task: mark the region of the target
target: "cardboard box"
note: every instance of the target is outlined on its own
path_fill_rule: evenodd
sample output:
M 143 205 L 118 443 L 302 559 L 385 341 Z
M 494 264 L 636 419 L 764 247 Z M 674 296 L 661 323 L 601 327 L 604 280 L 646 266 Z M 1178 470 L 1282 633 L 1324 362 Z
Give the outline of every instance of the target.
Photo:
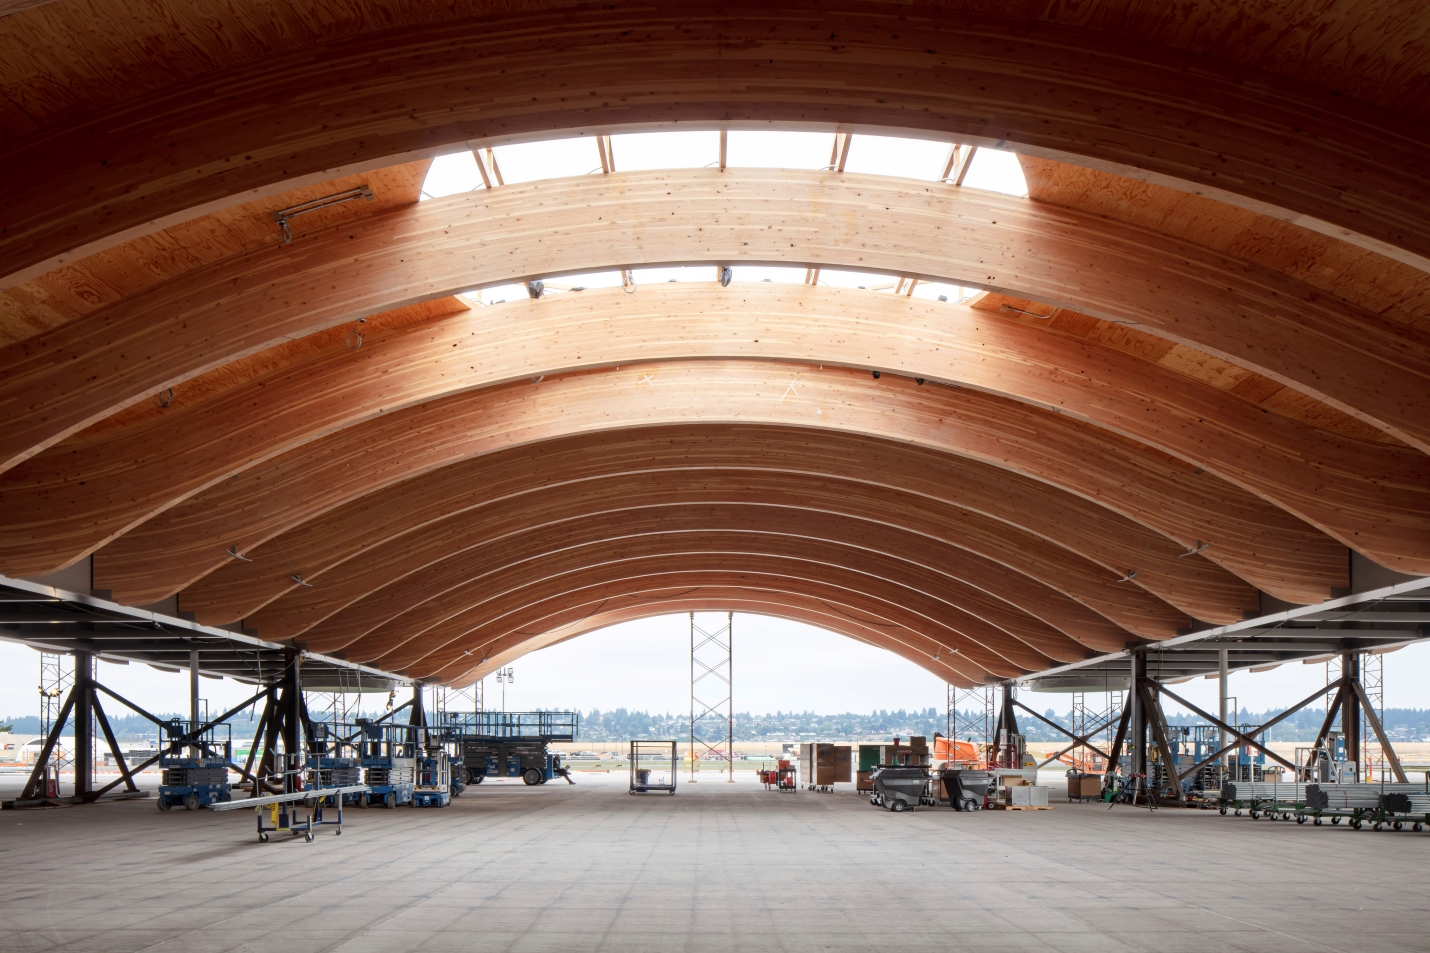
M 1102 789 L 1102 775 L 1082 775 L 1069 780 L 1069 796 L 1074 797 L 1100 797 Z

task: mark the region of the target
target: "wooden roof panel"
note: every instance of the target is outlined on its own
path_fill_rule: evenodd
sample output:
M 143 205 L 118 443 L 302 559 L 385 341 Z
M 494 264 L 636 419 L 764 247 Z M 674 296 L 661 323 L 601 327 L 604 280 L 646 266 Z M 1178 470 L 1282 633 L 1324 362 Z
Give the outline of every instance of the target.
M 1021 154 L 1020 159 L 1031 199 L 1090 212 L 1184 238 L 1190 242 L 1272 268 L 1337 298 L 1343 298 L 1421 334 L 1430 332 L 1430 274 L 1357 246 L 1288 222 L 1209 198 L 1096 169 Z
M 28 282 L 0 290 L 0 346 L 20 341 L 171 279 L 257 248 L 278 244 L 282 238 L 269 212 L 367 184 L 374 193 L 373 201 L 355 200 L 294 218 L 291 228 L 296 241 L 309 233 L 417 202 L 430 162 L 425 160 L 391 166 L 322 182 L 240 204 L 128 241 L 52 270 Z

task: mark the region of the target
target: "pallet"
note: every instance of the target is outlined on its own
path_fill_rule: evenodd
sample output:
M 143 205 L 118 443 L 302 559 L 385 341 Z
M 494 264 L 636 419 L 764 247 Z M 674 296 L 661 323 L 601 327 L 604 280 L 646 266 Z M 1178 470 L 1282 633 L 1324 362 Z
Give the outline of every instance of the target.
M 988 809 L 993 810 L 1034 811 L 1042 811 L 1051 810 L 1053 806 L 1009 805 L 995 803 L 990 805 Z

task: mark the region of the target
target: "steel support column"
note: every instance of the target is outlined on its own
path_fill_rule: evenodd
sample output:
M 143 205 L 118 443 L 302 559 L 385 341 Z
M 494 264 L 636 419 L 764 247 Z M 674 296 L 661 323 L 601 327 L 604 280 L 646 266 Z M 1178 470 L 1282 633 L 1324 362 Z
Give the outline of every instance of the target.
M 1361 778 L 1361 724 L 1359 694 L 1360 668 L 1359 653 L 1346 653 L 1341 656 L 1342 668 L 1342 676 L 1347 686 L 1348 690 L 1342 694 L 1341 715 L 1342 729 L 1346 747 L 1346 758 L 1348 763 L 1354 765 L 1354 781 L 1359 782 Z
M 74 704 L 72 714 L 75 743 L 73 767 L 74 773 L 74 797 L 88 800 L 93 790 L 94 732 L 93 712 L 95 699 L 94 680 L 94 659 L 92 654 L 87 652 L 75 652 Z
M 1219 682 L 1219 718 L 1221 722 L 1228 723 L 1229 679 L 1229 648 L 1221 646 L 1218 650 Z M 1228 762 L 1221 759 L 1218 775 L 1219 783 L 1225 781 L 1228 771 Z M 1228 743 L 1227 734 L 1224 729 L 1219 729 L 1218 749 L 1225 749 Z
M 302 713 L 300 657 L 292 656 L 289 660 L 283 676 L 282 713 L 282 736 L 285 755 L 291 756 L 302 752 Z
M 1131 759 L 1131 775 L 1136 776 L 1146 774 L 1147 732 L 1147 716 L 1140 688 L 1146 676 L 1146 655 L 1139 652 L 1132 655 L 1132 676 L 1130 736 L 1128 742 Z

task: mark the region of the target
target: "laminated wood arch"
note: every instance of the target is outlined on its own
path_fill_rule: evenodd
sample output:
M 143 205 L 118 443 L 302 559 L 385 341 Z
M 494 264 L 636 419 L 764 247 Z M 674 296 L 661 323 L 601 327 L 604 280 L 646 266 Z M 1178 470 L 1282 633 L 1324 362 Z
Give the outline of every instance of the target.
M 1159 530 L 1191 550 L 1199 539 L 1218 547 L 1220 564 L 1254 564 L 1260 551 L 1281 554 L 1288 541 L 1304 549 L 1304 567 L 1323 580 L 1335 562 L 1334 552 L 1282 515 L 1207 474 L 1197 474 L 1064 417 L 964 389 L 922 386 L 908 380 L 835 369 L 739 362 L 701 361 L 590 372 L 513 385 L 433 403 L 383 417 L 304 447 L 224 481 L 113 542 L 96 555 L 96 578 L 107 583 L 154 577 L 193 581 L 231 560 L 223 551 L 235 545 L 240 553 L 310 519 L 348 507 L 364 510 L 363 497 L 409 478 L 466 459 L 555 438 L 661 424 L 689 429 L 723 420 L 813 431 L 808 441 L 819 447 L 816 431 L 842 434 L 841 444 L 857 450 L 859 439 L 881 437 L 977 460 L 1068 489 Z M 837 457 L 807 456 L 817 472 L 841 472 Z M 798 436 L 788 446 L 797 460 L 807 455 Z M 1294 580 L 1295 562 L 1271 571 Z
M 976 462 L 891 443 L 745 428 L 735 438 L 723 430 L 702 439 L 660 431 L 630 434 L 624 442 L 650 448 L 637 459 L 625 459 L 603 472 L 565 452 L 542 451 L 540 468 L 523 474 L 521 454 L 504 451 L 395 485 L 259 547 L 182 590 L 178 606 L 204 624 L 227 624 L 246 618 L 269 638 L 292 638 L 361 597 L 449 556 L 475 528 L 522 527 L 534 516 L 550 521 L 560 512 L 593 512 L 661 499 L 775 503 L 861 516 L 920 532 L 931 513 L 964 514 L 994 532 L 1002 526 L 1017 539 L 1030 534 L 1119 575 L 1140 564 L 1134 583 L 1192 616 L 1210 621 L 1236 621 L 1256 606 L 1256 591 L 1197 554 L 1189 557 L 1178 545 L 1114 514 L 1055 488 Z M 102 559 L 98 579 L 110 589 L 125 578 Z M 307 588 L 294 584 L 290 564 L 303 567 Z M 128 601 L 149 602 L 130 588 L 113 590 Z M 585 445 L 583 457 L 599 456 L 596 449 Z
M 956 578 L 966 556 L 953 554 L 948 573 L 929 566 L 930 561 L 895 530 L 882 539 L 852 521 L 813 517 L 808 530 L 797 534 L 792 514 L 772 514 L 769 529 L 750 529 L 755 521 L 737 512 L 704 513 L 692 508 L 687 515 L 629 512 L 594 521 L 615 530 L 609 539 L 571 533 L 571 527 L 543 527 L 503 548 L 506 552 L 484 559 L 472 553 L 466 561 L 469 577 L 430 599 L 417 604 L 342 646 L 348 658 L 419 658 L 468 631 L 526 605 L 532 592 L 561 591 L 574 578 L 623 578 L 632 564 L 644 571 L 676 571 L 688 560 L 718 570 L 756 571 L 782 577 L 788 591 L 802 591 L 801 586 L 834 587 L 882 599 L 925 617 L 921 632 L 954 631 L 963 642 L 942 641 L 986 665 L 993 656 L 1022 666 L 1043 658 L 1073 662 L 1093 652 L 1040 620 Z M 715 516 L 715 522 L 700 527 L 696 515 Z M 946 547 L 932 544 L 929 553 L 948 552 Z
M 391 565 L 387 580 L 300 632 L 295 639 L 316 652 L 342 651 L 374 631 L 399 625 L 415 634 L 425 627 L 418 619 L 439 619 L 453 602 L 461 604 L 469 587 L 485 588 L 478 580 L 520 561 L 534 567 L 532 552 L 555 553 L 619 538 L 634 546 L 647 537 L 695 532 L 705 526 L 725 530 L 839 544 L 898 559 L 948 578 L 943 586 L 959 593 L 959 606 L 1015 634 L 1035 632 L 1023 640 L 1057 656 L 1079 645 L 1118 650 L 1139 634 L 1144 638 L 1167 638 L 1183 621 L 1166 606 L 1127 587 L 1116 588 L 1115 577 L 1034 544 L 1021 551 L 1019 535 L 996 541 L 980 537 L 976 516 L 965 526 L 927 510 L 928 524 L 918 524 L 917 511 L 907 513 L 907 523 L 921 526 L 918 530 L 870 515 L 819 508 L 820 499 L 799 506 L 796 493 L 772 494 L 770 500 L 710 503 L 703 497 L 725 498 L 725 493 L 673 495 L 657 483 L 646 500 L 609 507 L 556 507 L 552 512 L 486 521 L 497 525 L 475 527 L 445 542 L 446 556 L 434 559 L 428 553 Z M 268 639 L 284 638 L 284 621 L 297 613 L 280 603 L 260 611 L 244 623 Z M 890 498 L 891 510 L 906 501 Z
M 426 631 L 421 639 L 401 641 L 400 634 L 371 633 L 345 651 L 348 657 L 406 673 L 420 661 L 425 668 L 468 649 L 476 651 L 512 631 L 523 628 L 567 604 L 618 594 L 639 580 L 639 586 L 739 585 L 753 582 L 785 592 L 816 598 L 895 622 L 918 635 L 927 654 L 932 655 L 941 647 L 1000 677 L 1015 677 L 1020 670 L 1050 665 L 1049 657 L 914 587 L 856 570 L 795 556 L 772 555 L 731 540 L 722 542 L 711 534 L 704 539 L 690 539 L 626 558 L 607 544 L 597 544 L 590 555 L 609 557 L 597 561 L 579 560 L 543 578 L 497 577 L 493 582 L 502 587 L 492 597 Z
M 882 177 L 769 170 L 686 170 L 555 180 L 455 196 L 381 214 L 286 245 L 270 247 L 199 269 L 0 351 L 0 411 L 12 418 L 0 441 L 0 468 L 12 467 L 88 424 L 213 367 L 293 337 L 417 301 L 453 294 L 478 281 L 489 283 L 641 264 L 708 262 L 764 262 L 891 272 L 985 287 L 1131 324 L 1219 356 L 1321 400 L 1423 450 L 1430 444 L 1430 346 L 1422 334 L 1265 267 L 1158 233 L 1092 215 L 980 191 Z
M 1425 86 L 1396 29 L 1368 26 L 1346 1 L 1336 17 L 1321 9 L 1263 15 L 1234 4 L 1203 3 L 1157 16 L 1110 1 L 1091 13 L 1039 7 L 1039 15 L 997 14 L 962 4 L 909 10 L 879 2 L 751 4 L 527 5 L 515 12 L 478 2 L 454 10 L 359 3 L 337 16 L 308 1 L 244 17 L 217 3 L 201 5 L 181 22 L 110 3 L 52 4 L 0 20 L 7 58 L 29 64 L 34 49 L 63 49 L 44 65 L 6 71 L 8 97 L 0 161 L 10 172 L 0 196 L 10 224 L 0 236 L 0 257 L 11 280 L 134 233 L 288 183 L 383 164 L 455 143 L 634 127 L 790 123 L 850 129 L 903 129 L 1066 156 L 1212 194 L 1351 239 L 1422 266 L 1430 257 L 1430 198 L 1421 163 L 1430 143 L 1413 92 L 1400 99 L 1384 87 Z M 1315 36 L 1306 48 L 1264 37 Z
M 341 346 L 185 410 L 41 455 L 0 476 L 0 566 L 19 576 L 54 571 L 215 481 L 295 445 L 389 410 L 496 382 L 552 374 L 566 369 L 678 358 L 748 357 L 868 367 L 963 385 L 1057 410 L 1141 441 L 1233 482 L 1394 568 L 1430 566 L 1430 460 L 1413 449 L 1364 441 L 1259 409 L 1248 401 L 1110 347 L 961 307 L 894 296 L 812 287 L 721 288 L 713 284 L 650 288 L 631 297 L 616 289 L 489 309 L 375 337 L 355 353 Z
M 617 595 L 603 595 L 588 602 L 567 605 L 507 635 L 501 648 L 492 645 L 490 653 L 463 651 L 458 660 L 433 676 L 448 684 L 466 684 L 523 655 L 617 623 L 646 617 L 696 611 L 748 612 L 798 621 L 895 653 L 947 681 L 965 687 L 988 680 L 988 674 L 955 653 L 941 652 L 937 646 L 923 652 L 929 641 L 893 621 L 831 601 L 782 591 L 761 580 L 747 578 L 730 585 L 685 585 L 662 589 L 660 580 L 616 587 Z
M 978 683 L 947 664 L 949 659 L 959 661 L 956 655 L 930 656 L 912 649 L 913 634 L 886 620 L 852 612 L 816 599 L 748 587 L 703 586 L 633 592 L 569 608 L 514 634 L 509 647 L 488 655 L 485 661 L 472 666 L 472 656 L 462 655 L 462 660 L 436 674 L 436 679 L 448 684 L 467 685 L 522 656 L 619 623 L 675 613 L 702 612 L 733 612 L 762 615 L 805 623 L 895 653 L 943 679 L 964 688 Z

